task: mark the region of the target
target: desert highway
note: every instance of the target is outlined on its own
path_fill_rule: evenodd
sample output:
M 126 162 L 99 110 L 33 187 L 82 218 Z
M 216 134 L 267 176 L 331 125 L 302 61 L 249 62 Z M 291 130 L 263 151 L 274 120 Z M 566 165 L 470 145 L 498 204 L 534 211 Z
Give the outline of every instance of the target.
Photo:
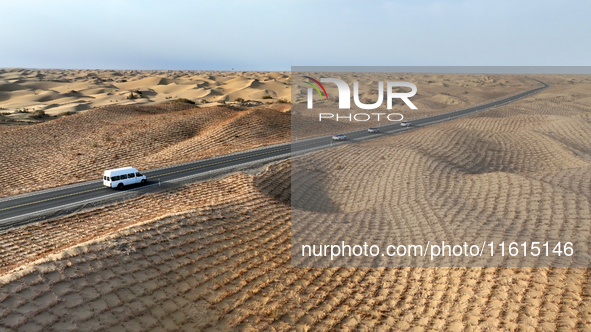
M 198 161 L 152 170 L 147 170 L 143 172 L 148 178 L 147 185 L 126 188 L 120 191 L 104 187 L 101 181 L 94 181 L 71 185 L 0 199 L 0 230 L 19 226 L 32 222 L 40 221 L 39 216 L 54 217 L 63 214 L 72 213 L 73 209 L 88 206 L 89 202 L 105 201 L 117 196 L 121 199 L 152 191 L 164 183 L 174 183 L 215 173 L 222 174 L 250 164 L 286 158 L 291 155 L 372 138 L 381 136 L 385 134 L 393 134 L 411 130 L 397 123 L 381 126 L 379 134 L 369 134 L 366 129 L 347 133 L 347 141 L 337 142 L 332 142 L 331 136 L 318 137 L 289 143 L 265 147 Z M 548 87 L 545 83 L 538 81 L 542 86 L 513 96 L 476 106 L 420 119 L 412 120 L 412 127 L 420 127 L 454 119 L 513 102 L 538 92 Z

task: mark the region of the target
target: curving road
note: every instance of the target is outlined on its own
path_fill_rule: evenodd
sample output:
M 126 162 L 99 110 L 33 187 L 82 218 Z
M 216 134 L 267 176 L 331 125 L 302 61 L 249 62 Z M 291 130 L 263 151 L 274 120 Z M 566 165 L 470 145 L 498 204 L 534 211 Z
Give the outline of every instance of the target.
M 117 191 L 103 186 L 101 181 L 94 181 L 71 185 L 0 199 L 0 230 L 15 227 L 45 219 L 78 211 L 84 208 L 99 205 L 111 201 L 125 199 L 164 188 L 170 188 L 170 184 L 175 183 L 189 182 L 230 172 L 237 169 L 285 158 L 294 154 L 298 154 L 342 144 L 378 137 L 384 134 L 391 134 L 403 132 L 412 129 L 402 127 L 397 123 L 380 127 L 381 134 L 369 134 L 366 129 L 346 133 L 348 140 L 344 142 L 332 142 L 330 136 L 319 137 L 288 143 L 260 148 L 222 156 L 143 172 L 148 178 L 148 183 L 143 186 L 130 187 L 121 191 Z M 550 86 L 545 83 L 537 80 L 542 86 L 513 96 L 476 106 L 429 117 L 413 120 L 412 124 L 415 128 L 454 119 L 510 103 L 536 93 Z

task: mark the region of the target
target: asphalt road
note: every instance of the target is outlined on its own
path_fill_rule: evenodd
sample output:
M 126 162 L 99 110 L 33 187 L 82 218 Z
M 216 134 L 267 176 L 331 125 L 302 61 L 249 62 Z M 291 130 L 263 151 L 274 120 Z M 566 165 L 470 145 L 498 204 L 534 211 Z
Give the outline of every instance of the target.
M 367 133 L 367 129 L 346 133 L 347 141 L 333 142 L 330 136 L 319 137 L 305 140 L 240 152 L 228 155 L 143 172 L 148 178 L 148 184 L 141 186 L 132 186 L 120 191 L 104 187 L 100 181 L 89 182 L 0 199 L 0 230 L 18 226 L 40 220 L 34 217 L 51 212 L 52 217 L 62 214 L 71 213 L 73 208 L 85 206 L 90 202 L 100 202 L 116 196 L 122 197 L 141 194 L 163 184 L 180 181 L 186 181 L 203 175 L 229 172 L 242 166 L 255 163 L 287 158 L 291 155 L 329 147 L 373 138 L 388 134 L 398 133 L 411 130 L 415 127 L 420 127 L 454 119 L 506 104 L 536 93 L 548 87 L 545 83 L 538 81 L 544 86 L 499 100 L 472 107 L 434 116 L 413 120 L 410 128 L 402 127 L 397 123 L 381 126 L 378 134 Z

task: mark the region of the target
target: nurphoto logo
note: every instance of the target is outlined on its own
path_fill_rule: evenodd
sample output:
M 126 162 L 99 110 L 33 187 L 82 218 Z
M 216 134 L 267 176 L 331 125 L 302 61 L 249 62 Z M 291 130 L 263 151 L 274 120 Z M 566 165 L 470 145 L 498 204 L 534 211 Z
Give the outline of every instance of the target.
M 323 91 L 325 99 L 328 100 L 328 95 L 322 83 L 334 83 L 337 87 L 339 95 L 339 109 L 350 109 L 350 99 L 351 93 L 349 85 L 344 80 L 333 78 L 321 78 L 320 81 L 308 76 L 303 76 L 313 82 L 307 82 L 312 88 L 308 88 L 307 99 L 307 109 L 313 109 L 313 89 L 317 91 L 322 100 L 323 95 Z M 409 82 L 393 81 L 387 81 L 387 109 L 392 109 L 393 99 L 399 98 L 408 106 L 413 110 L 418 108 L 408 99 L 417 93 L 417 88 L 415 84 Z M 378 81 L 378 100 L 372 104 L 364 104 L 359 99 L 359 84 L 356 80 L 353 84 L 353 98 L 357 108 L 369 110 L 376 109 L 382 105 L 384 97 L 384 82 Z M 412 90 L 409 92 L 393 92 L 394 87 L 406 87 Z

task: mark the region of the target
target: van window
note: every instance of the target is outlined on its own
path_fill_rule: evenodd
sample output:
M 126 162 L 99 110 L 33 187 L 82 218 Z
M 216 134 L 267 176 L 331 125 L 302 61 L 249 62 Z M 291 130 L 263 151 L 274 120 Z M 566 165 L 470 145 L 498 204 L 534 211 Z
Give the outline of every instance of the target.
M 136 176 L 139 177 L 143 176 L 139 171 L 138 173 L 137 171 Z
M 127 179 L 127 175 L 126 174 L 122 174 L 121 176 L 120 174 L 120 179 L 122 180 Z
M 134 173 L 130 173 L 126 176 L 128 176 L 128 178 L 134 178 L 135 176 L 135 174 Z
M 120 180 L 120 176 L 113 176 L 112 179 L 112 181 L 119 181 Z
M 104 178 L 102 179 L 107 180 L 107 177 L 105 176 L 102 177 Z
M 105 176 L 105 179 L 106 181 L 110 181 L 110 178 L 107 176 Z

